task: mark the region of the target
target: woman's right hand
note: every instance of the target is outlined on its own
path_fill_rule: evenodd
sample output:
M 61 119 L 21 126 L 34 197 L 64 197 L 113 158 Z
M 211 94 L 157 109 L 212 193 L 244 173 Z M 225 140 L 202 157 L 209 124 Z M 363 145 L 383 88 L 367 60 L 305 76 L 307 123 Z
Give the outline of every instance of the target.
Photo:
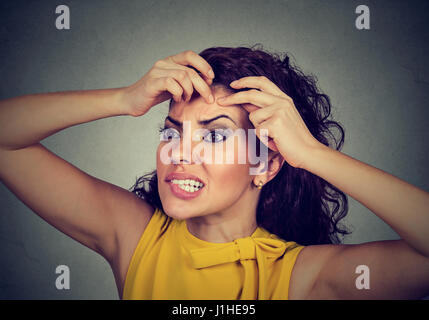
M 135 83 L 127 87 L 123 88 L 122 97 L 124 113 L 137 117 L 143 115 L 148 112 L 150 108 L 173 97 L 176 102 L 180 102 L 183 95 L 183 101 L 189 102 L 195 88 L 208 103 L 213 103 L 214 101 L 210 87 L 212 83 L 214 76 L 213 70 L 206 60 L 196 53 L 190 50 L 156 61 L 152 68 L 139 80 Z M 198 72 L 188 66 L 195 68 Z

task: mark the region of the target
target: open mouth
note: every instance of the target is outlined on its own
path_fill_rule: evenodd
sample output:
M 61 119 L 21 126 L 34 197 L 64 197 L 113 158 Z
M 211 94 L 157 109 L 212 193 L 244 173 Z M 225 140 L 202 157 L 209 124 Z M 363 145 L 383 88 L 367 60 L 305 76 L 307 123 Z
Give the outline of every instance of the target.
M 181 189 L 187 192 L 194 193 L 192 192 L 196 192 L 204 187 L 204 185 L 202 182 L 191 179 L 186 179 L 182 180 L 176 179 L 174 179 L 170 181 L 172 184 L 176 185 Z
M 169 184 L 171 192 L 177 197 L 181 199 L 187 200 L 192 199 L 198 196 L 205 187 L 205 183 L 201 181 L 198 177 L 192 174 L 175 172 L 176 173 L 171 173 L 167 175 L 165 181 Z

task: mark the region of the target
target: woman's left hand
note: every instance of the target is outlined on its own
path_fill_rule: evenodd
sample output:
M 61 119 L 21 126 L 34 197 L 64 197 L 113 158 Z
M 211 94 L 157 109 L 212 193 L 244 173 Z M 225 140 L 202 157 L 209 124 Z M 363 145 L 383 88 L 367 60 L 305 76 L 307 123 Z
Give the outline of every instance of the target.
M 250 90 L 239 92 L 217 99 L 217 103 L 223 106 L 237 104 L 242 104 L 244 109 L 249 112 L 249 119 L 255 127 L 257 136 L 263 141 L 260 135 L 260 129 L 268 129 L 268 147 L 273 150 L 279 152 L 288 163 L 290 165 L 297 168 L 303 168 L 303 164 L 305 160 L 315 148 L 326 147 L 313 137 L 296 108 L 292 99 L 267 78 L 263 76 L 257 77 L 248 76 L 232 82 L 231 87 L 235 89 L 248 88 L 254 88 Z

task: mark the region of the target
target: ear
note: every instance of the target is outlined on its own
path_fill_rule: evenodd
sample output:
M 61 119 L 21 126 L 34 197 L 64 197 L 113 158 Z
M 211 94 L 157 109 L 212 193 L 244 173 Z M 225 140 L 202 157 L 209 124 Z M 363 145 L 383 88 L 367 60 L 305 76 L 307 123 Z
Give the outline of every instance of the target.
M 255 176 L 253 181 L 255 185 L 258 185 L 261 181 L 264 185 L 267 183 L 275 177 L 282 167 L 285 161 L 285 160 L 279 152 L 269 152 L 268 159 L 268 166 L 266 170 L 262 173 L 258 175 Z

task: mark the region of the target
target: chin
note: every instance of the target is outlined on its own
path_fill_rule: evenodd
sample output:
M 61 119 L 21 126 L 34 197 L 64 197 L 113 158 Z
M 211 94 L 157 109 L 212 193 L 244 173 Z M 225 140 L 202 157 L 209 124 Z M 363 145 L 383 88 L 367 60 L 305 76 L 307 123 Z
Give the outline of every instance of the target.
M 182 204 L 175 203 L 175 201 L 170 201 L 166 200 L 168 201 L 162 202 L 162 203 L 165 214 L 174 219 L 181 220 L 185 220 L 193 217 L 200 216 L 201 211 L 191 204 L 186 204 L 180 203 Z

